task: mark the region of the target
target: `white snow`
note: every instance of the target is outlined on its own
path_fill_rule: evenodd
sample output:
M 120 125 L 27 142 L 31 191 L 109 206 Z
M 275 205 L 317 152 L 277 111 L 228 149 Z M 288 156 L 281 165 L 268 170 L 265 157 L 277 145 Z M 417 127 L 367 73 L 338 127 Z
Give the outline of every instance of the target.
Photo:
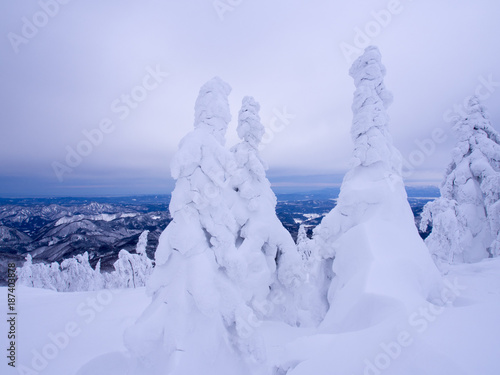
M 323 375 L 340 374 L 375 374 L 366 370 L 371 364 L 388 362 L 388 368 L 378 370 L 385 375 L 441 375 L 445 374 L 468 375 L 495 375 L 499 374 L 498 351 L 500 344 L 500 325 L 495 323 L 500 313 L 500 258 L 475 263 L 451 266 L 445 278 L 445 295 L 450 303 L 443 309 L 430 310 L 426 302 L 406 314 L 394 311 L 372 327 L 324 335 L 321 329 L 292 327 L 280 322 L 258 322 L 254 328 L 262 337 L 267 353 L 267 359 L 263 368 L 251 375 L 274 375 L 273 367 L 293 368 L 288 375 L 307 374 Z M 149 375 L 149 372 L 137 373 L 132 372 L 134 360 L 127 352 L 122 340 L 125 329 L 131 326 L 152 300 L 146 296 L 144 288 L 94 292 L 60 293 L 41 289 L 21 287 L 17 290 L 18 328 L 19 335 L 16 341 L 17 355 L 16 370 L 3 363 L 2 374 L 8 375 L 31 374 L 77 375 Z M 31 366 L 36 352 L 51 354 L 52 337 L 57 336 L 73 321 L 77 335 L 69 339 L 57 353 L 40 372 L 35 370 Z M 202 357 L 208 361 L 203 364 L 203 375 L 228 373 L 212 366 L 215 358 Z M 398 336 L 411 344 L 401 348 L 400 354 L 393 342 L 397 342 Z M 1 319 L 0 331 L 7 332 L 6 320 Z M 0 294 L 5 301 L 8 288 L 0 287 Z M 393 358 L 385 354 L 391 347 L 394 351 Z M 237 369 L 233 374 L 246 374 Z M 228 369 L 236 364 L 227 362 Z
M 303 216 L 304 216 L 309 220 L 321 217 L 323 215 L 313 213 L 311 214 L 303 214 Z
M 231 88 L 219 78 L 213 78 L 202 87 L 196 102 L 194 130 L 182 140 L 171 167 L 176 183 L 170 205 L 170 212 L 173 219 L 161 236 L 155 256 L 156 266 L 148 284 L 148 291 L 155 298 L 137 321 L 125 334 L 126 345 L 137 360 L 136 371 L 148 371 L 152 374 L 159 373 L 166 366 L 175 366 L 176 372 L 188 374 L 201 372 L 209 362 L 221 373 L 233 372 L 241 368 L 240 360 L 249 361 L 248 368 L 258 366 L 265 358 L 260 337 L 249 330 L 248 320 L 257 314 L 254 303 L 265 301 L 275 280 L 276 265 L 274 260 L 278 251 L 286 258 L 287 247 L 296 252 L 294 243 L 275 215 L 274 208 L 276 200 L 264 173 L 265 169 L 255 151 L 263 131 L 258 116 L 258 104 L 250 98 L 245 98 L 240 115 L 239 134 L 245 140 L 232 153 L 224 147 L 227 124 L 231 117 L 227 97 Z M 284 266 L 283 272 L 278 274 L 282 283 L 290 283 L 290 271 Z
M 85 219 L 93 221 L 104 221 L 109 222 L 117 219 L 118 218 L 123 218 L 134 217 L 138 215 L 135 213 L 119 213 L 115 214 L 106 214 L 88 215 L 78 214 L 80 215 L 65 216 L 59 219 L 55 224 L 56 227 L 61 225 L 83 220 Z
M 353 122 L 354 160 L 352 169 L 345 176 L 336 206 L 315 229 L 311 246 L 317 249 L 321 258 L 334 261 L 330 272 L 332 280 L 328 293 L 329 309 L 322 325 L 327 333 L 367 329 L 382 322 L 390 314 L 398 311 L 407 312 L 426 301 L 436 297 L 440 287 L 440 275 L 416 229 L 401 175 L 401 157 L 392 144 L 388 128 L 388 118 L 386 111 L 391 96 L 384 87 L 383 80 L 385 73 L 378 50 L 374 47 L 368 47 L 365 52 L 353 65 L 350 72 L 355 81 L 356 88 L 353 107 Z
M 453 159 L 448 168 L 441 189 L 441 197 L 427 204 L 424 208 L 420 226 L 424 231 L 431 222 L 433 227 L 426 243 L 438 264 L 473 262 L 492 256 L 500 256 L 500 136 L 491 125 L 485 109 L 476 97 L 472 97 L 468 104 L 466 117 L 458 120 L 453 128 L 457 137 L 457 144 L 452 153 Z

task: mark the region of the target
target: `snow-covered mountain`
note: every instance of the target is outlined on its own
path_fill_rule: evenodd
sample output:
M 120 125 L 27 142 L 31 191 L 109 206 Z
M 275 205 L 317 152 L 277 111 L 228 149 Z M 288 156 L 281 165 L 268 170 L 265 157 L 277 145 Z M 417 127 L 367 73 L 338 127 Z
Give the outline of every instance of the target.
M 0 209 L 0 269 L 2 273 L 1 282 L 5 281 L 7 262 L 14 262 L 20 267 L 28 252 L 33 258 L 34 262 L 61 262 L 76 255 L 88 252 L 92 267 L 100 260 L 103 271 L 111 271 L 120 251 L 124 249 L 130 251 L 134 249 L 141 233 L 145 230 L 149 230 L 148 254 L 152 259 L 161 232 L 171 220 L 165 209 L 170 197 L 166 196 L 155 199 L 148 197 L 137 197 L 125 199 L 107 198 L 98 202 L 81 199 L 69 200 L 65 198 L 45 200 L 38 199 L 28 200 L 3 200 Z

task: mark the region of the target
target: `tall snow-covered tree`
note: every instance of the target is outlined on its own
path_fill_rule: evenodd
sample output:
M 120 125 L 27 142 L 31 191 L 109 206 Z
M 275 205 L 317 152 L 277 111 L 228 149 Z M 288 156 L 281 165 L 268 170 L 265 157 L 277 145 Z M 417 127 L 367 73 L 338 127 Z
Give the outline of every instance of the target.
M 407 200 L 401 173 L 401 157 L 391 140 L 387 110 L 392 101 L 392 95 L 386 90 L 383 79 L 386 73 L 379 50 L 371 45 L 353 64 L 349 72 L 356 86 L 352 108 L 353 116 L 351 135 L 354 143 L 353 164 L 343 180 L 337 205 L 314 230 L 313 243 L 326 263 L 334 261 L 329 275 L 333 278 L 328 292 L 329 310 L 322 324 L 333 329 L 350 327 L 353 316 L 365 316 L 364 324 L 375 321 L 388 306 L 403 306 L 408 312 L 436 294 L 440 281 L 439 274 L 415 226 L 412 212 Z
M 138 320 L 135 325 L 126 331 L 125 340 L 127 346 L 140 360 L 140 366 L 146 366 L 151 374 L 164 373 L 166 368 L 174 368 L 177 374 L 201 373 L 209 364 L 214 372 L 224 373 L 228 371 L 245 373 L 238 352 L 245 352 L 246 356 L 259 360 L 263 355 L 257 341 L 251 338 L 252 328 L 248 320 L 254 315 L 252 309 L 245 301 L 245 292 L 237 281 L 245 274 L 247 269 L 246 258 L 236 251 L 241 241 L 239 234 L 240 227 L 232 211 L 232 205 L 239 198 L 229 182 L 235 167 L 234 156 L 224 147 L 226 130 L 231 117 L 229 109 L 228 98 L 231 88 L 219 78 L 214 78 L 202 86 L 195 104 L 195 115 L 194 130 L 182 139 L 171 165 L 172 176 L 176 181 L 169 208 L 172 220 L 160 237 L 159 244 L 155 254 L 155 268 L 148 284 L 148 291 L 153 295 L 153 301 Z
M 239 114 L 237 132 L 242 141 L 232 148 L 236 164 L 230 180 L 232 187 L 238 194 L 232 209 L 239 228 L 237 248 L 237 255 L 244 258 L 242 262 L 245 268 L 234 281 L 243 285 L 241 289 L 246 294 L 245 298 L 246 302 L 262 303 L 269 295 L 270 287 L 273 295 L 282 295 L 284 303 L 273 306 L 273 310 L 267 313 L 278 315 L 293 324 L 297 322 L 296 310 L 293 294 L 294 290 L 301 282 L 303 271 L 300 257 L 293 239 L 277 217 L 275 209 L 277 202 L 276 197 L 266 176 L 267 167 L 260 157 L 258 149 L 264 133 L 264 127 L 261 122 L 259 114 L 260 106 L 253 97 L 244 97 Z
M 452 153 L 452 160 L 447 169 L 441 188 L 441 197 L 425 205 L 422 215 L 421 230 L 426 230 L 432 223 L 432 232 L 425 241 L 436 261 L 447 263 L 475 262 L 487 257 L 500 255 L 500 136 L 491 125 L 487 113 L 477 97 L 472 97 L 468 103 L 466 116 L 455 123 L 453 129 L 457 138 L 457 144 Z

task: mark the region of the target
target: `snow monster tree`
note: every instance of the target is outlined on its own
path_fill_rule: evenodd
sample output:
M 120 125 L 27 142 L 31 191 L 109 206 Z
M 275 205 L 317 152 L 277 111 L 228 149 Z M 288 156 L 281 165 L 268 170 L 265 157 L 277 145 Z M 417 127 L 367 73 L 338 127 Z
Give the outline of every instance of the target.
M 422 213 L 421 230 L 426 230 L 429 224 L 432 224 L 432 232 L 426 240 L 429 249 L 437 262 L 446 264 L 475 262 L 485 258 L 500 255 L 500 136 L 491 125 L 487 113 L 477 97 L 472 97 L 468 104 L 466 116 L 458 121 L 453 127 L 458 141 L 452 152 L 452 160 L 447 169 L 441 188 L 441 197 L 432 202 L 427 203 Z

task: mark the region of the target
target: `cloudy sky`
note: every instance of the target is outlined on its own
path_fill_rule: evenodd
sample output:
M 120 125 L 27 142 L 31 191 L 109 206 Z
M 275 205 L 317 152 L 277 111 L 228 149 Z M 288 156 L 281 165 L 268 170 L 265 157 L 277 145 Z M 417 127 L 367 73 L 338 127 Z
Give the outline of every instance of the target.
M 500 131 L 500 22 L 500 2 L 493 0 L 376 0 L 331 1 L 249 0 L 120 0 L 94 1 L 43 0 L 21 2 L 7 1 L 0 3 L 0 67 L 1 81 L 0 196 L 25 195 L 76 195 L 169 193 L 172 186 L 169 164 L 180 140 L 193 127 L 193 106 L 200 86 L 216 74 L 233 86 L 230 101 L 233 118 L 227 136 L 227 146 L 238 142 L 235 129 L 241 98 L 252 94 L 261 104 L 261 118 L 268 129 L 267 141 L 262 153 L 270 168 L 268 174 L 279 185 L 312 183 L 321 186 L 338 183 L 348 167 L 352 146 L 349 132 L 352 116 L 350 108 L 354 86 L 347 72 L 352 61 L 367 44 L 375 44 L 380 48 L 387 71 L 386 86 L 395 96 L 389 111 L 394 142 L 407 161 L 405 177 L 408 183 L 438 183 L 450 157 L 454 137 L 449 130 L 451 117 L 460 111 L 465 98 L 477 92 L 489 110 L 493 126 Z

